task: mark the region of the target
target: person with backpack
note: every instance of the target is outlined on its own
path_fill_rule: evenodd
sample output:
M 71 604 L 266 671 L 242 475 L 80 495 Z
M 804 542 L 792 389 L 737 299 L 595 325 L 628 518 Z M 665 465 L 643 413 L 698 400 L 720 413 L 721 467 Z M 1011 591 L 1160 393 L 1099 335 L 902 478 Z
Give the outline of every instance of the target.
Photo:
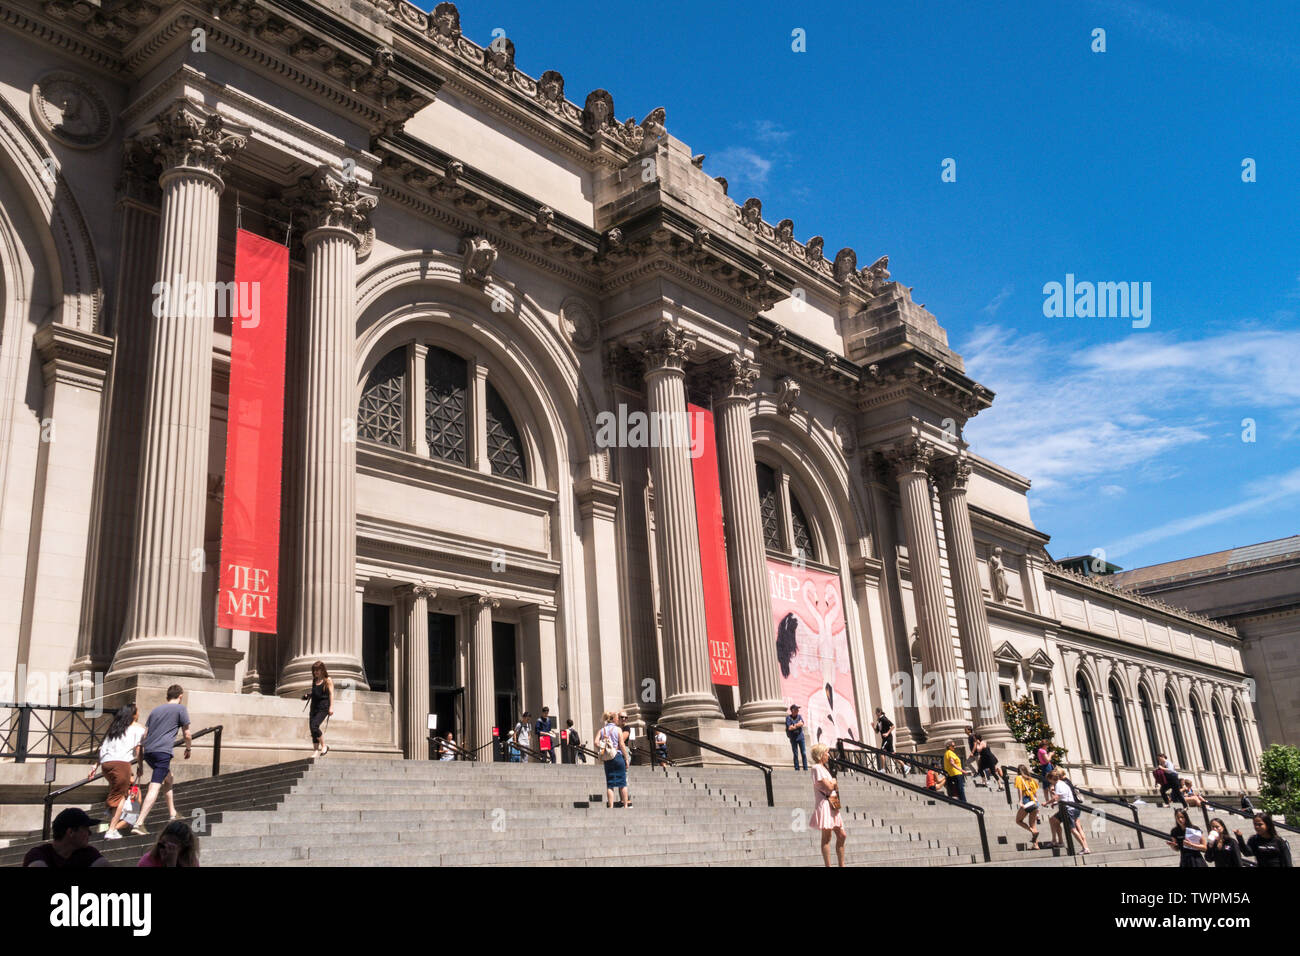
M 596 739 L 597 751 L 602 763 L 605 775 L 607 808 L 614 808 L 614 791 L 618 791 L 624 808 L 631 808 L 627 783 L 627 768 L 629 761 L 622 729 L 616 721 L 617 711 L 605 711 L 602 716 L 604 724 Z
M 510 738 L 512 744 L 516 745 L 511 747 L 511 762 L 530 762 L 528 753 L 519 748 L 524 747 L 529 747 L 531 740 L 531 714 L 525 710 L 520 720 L 516 724 Z
M 1171 805 L 1168 793 L 1173 792 L 1174 797 L 1186 808 L 1187 804 L 1184 797 L 1179 776 L 1172 762 L 1165 754 L 1157 754 L 1156 767 L 1154 773 L 1156 782 L 1160 789 L 1160 795 L 1166 808 Z
M 581 742 L 578 731 L 574 726 L 572 719 L 567 719 L 566 724 L 566 732 L 568 752 L 567 762 L 571 764 L 579 761 L 586 763 L 586 755 L 581 746 Z
M 88 774 L 88 779 L 94 777 L 97 770 L 102 767 L 104 776 L 110 786 L 106 803 L 112 813 L 104 839 L 121 839 L 123 828 L 118 827 L 132 784 L 131 764 L 141 762 L 140 746 L 145 734 L 145 727 L 138 723 L 138 709 L 133 702 L 122 706 L 116 713 L 106 732 L 99 751 L 98 761 Z
M 1057 814 L 1052 817 L 1052 825 L 1054 836 L 1060 835 L 1060 841 L 1054 839 L 1054 846 L 1064 846 L 1064 836 L 1062 829 L 1067 827 L 1083 848 L 1082 855 L 1087 855 L 1091 853 L 1082 827 L 1079 822 L 1082 811 L 1074 806 L 1067 806 L 1064 802 L 1079 803 L 1078 795 L 1064 770 L 1058 769 L 1053 771 L 1049 778 L 1052 784 L 1052 793 L 1051 802 L 1059 807 Z
M 1266 812 L 1257 812 L 1253 818 L 1255 833 L 1247 840 L 1243 840 L 1241 830 L 1233 830 L 1243 855 L 1254 858 L 1259 868 L 1293 868 L 1292 858 L 1288 842 L 1277 834 L 1271 815 Z

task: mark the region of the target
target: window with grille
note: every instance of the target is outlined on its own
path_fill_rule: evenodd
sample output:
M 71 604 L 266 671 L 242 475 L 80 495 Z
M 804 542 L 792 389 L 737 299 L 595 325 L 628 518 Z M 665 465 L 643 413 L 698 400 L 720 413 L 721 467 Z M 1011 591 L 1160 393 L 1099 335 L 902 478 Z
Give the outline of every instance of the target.
M 1152 707 L 1145 687 L 1139 686 L 1139 705 L 1151 756 L 1153 760 L 1159 751 L 1159 745 L 1154 723 Z
M 760 462 L 755 465 L 757 470 L 760 511 L 765 545 L 768 549 L 780 551 L 782 547 L 780 524 L 779 495 L 775 469 Z
M 1085 678 L 1081 671 L 1077 676 L 1076 687 L 1085 728 L 1085 734 L 1091 761 L 1095 764 L 1100 764 L 1102 760 L 1102 751 L 1098 726 L 1091 693 Z
M 809 560 L 817 560 L 814 540 L 809 523 L 798 500 L 791 494 L 790 501 L 792 526 L 796 553 L 802 552 L 803 556 Z
M 486 445 L 492 474 L 522 481 L 528 480 L 524 457 L 524 447 L 518 430 L 506 404 L 492 385 L 486 384 Z
M 1203 769 L 1210 769 L 1211 765 L 1201 712 L 1195 697 L 1190 700 L 1194 729 L 1197 739 Z
M 1250 756 L 1250 752 L 1240 712 L 1235 703 L 1233 706 L 1233 719 L 1243 759 L 1243 764 L 1244 768 L 1247 773 L 1253 773 L 1253 765 Z
M 1212 714 L 1224 759 L 1226 770 L 1230 772 L 1234 771 L 1233 763 L 1227 741 L 1222 713 L 1217 700 L 1212 700 Z
M 465 360 L 443 349 L 430 346 L 426 361 L 425 416 L 426 438 L 432 457 L 463 465 L 467 465 L 468 403 L 467 364 Z
M 390 352 L 374 367 L 364 386 L 358 410 L 358 434 L 362 439 L 404 448 L 406 347 L 400 347 Z
M 1109 685 L 1109 698 L 1120 744 L 1123 766 L 1131 766 L 1135 765 L 1128 729 L 1126 715 L 1122 696 L 1116 683 L 1112 680 Z
M 1188 766 L 1188 762 L 1181 731 L 1179 711 L 1172 693 L 1166 692 L 1166 704 L 1169 715 L 1179 767 L 1183 768 Z

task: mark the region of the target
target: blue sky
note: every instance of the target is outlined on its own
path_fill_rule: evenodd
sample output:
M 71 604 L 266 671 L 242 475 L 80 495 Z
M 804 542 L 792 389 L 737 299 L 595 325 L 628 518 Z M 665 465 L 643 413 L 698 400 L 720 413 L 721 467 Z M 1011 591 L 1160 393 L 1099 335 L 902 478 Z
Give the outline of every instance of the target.
M 999 394 L 992 408 L 972 421 L 965 434 L 975 451 L 1033 479 L 1030 506 L 1055 558 L 1105 548 L 1109 560 L 1128 568 L 1300 533 L 1300 109 L 1300 18 L 1293 3 L 1228 6 L 1196 0 L 874 4 L 714 3 L 465 3 L 460 4 L 463 32 L 483 44 L 499 26 L 515 43 L 517 65 L 533 76 L 557 68 L 576 103 L 597 86 L 611 91 L 619 119 L 665 106 L 669 131 L 706 156 L 705 170 L 730 180 L 732 198 L 761 197 L 768 221 L 792 218 L 798 239 L 824 234 L 828 253 L 852 245 L 862 265 L 888 253 L 891 271 L 939 318 L 972 376 Z M 1127 318 L 1046 318 L 1043 286 L 1069 273 L 1081 280 L 1151 282 L 1151 324 L 1136 330 Z M 1091 52 L 1093 29 L 1106 30 L 1106 53 Z M 956 182 L 941 183 L 941 162 L 956 160 Z M 1242 183 L 1242 161 L 1255 159 L 1257 182 Z M 794 29 L 805 30 L 807 52 L 791 51 Z M 1244 418 L 1255 422 L 1255 442 L 1242 441 Z

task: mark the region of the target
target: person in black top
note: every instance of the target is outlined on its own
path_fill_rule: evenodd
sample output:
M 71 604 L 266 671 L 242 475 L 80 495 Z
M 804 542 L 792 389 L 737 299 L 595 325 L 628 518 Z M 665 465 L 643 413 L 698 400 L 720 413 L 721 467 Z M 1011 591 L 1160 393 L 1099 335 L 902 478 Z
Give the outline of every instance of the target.
M 544 735 L 549 737 L 552 727 L 552 723 L 549 713 L 549 707 L 543 706 L 540 716 L 535 723 L 534 734 L 537 748 L 543 755 L 542 762 L 554 762 L 554 753 L 551 745 L 543 749 L 542 740 Z
M 1210 830 L 1206 835 L 1206 844 L 1205 859 L 1216 867 L 1240 868 L 1244 866 L 1238 844 L 1229 834 L 1223 819 L 1215 818 L 1210 821 Z
M 1270 813 L 1260 812 L 1253 817 L 1255 832 L 1248 840 L 1243 840 L 1241 830 L 1234 830 L 1241 851 L 1245 856 L 1254 857 L 1259 868 L 1293 868 L 1289 845 L 1286 840 L 1278 837 Z
M 97 850 L 90 846 L 91 829 L 100 822 L 91 818 L 82 810 L 77 808 L 69 808 L 59 813 L 52 823 L 53 841 L 35 846 L 28 850 L 23 859 L 22 867 L 76 868 L 103 867 L 110 865 Z
M 875 712 L 876 719 L 874 728 L 880 739 L 880 748 L 890 754 L 894 753 L 893 723 L 884 713 L 882 708 L 876 707 Z M 882 755 L 878 757 L 878 768 L 883 772 L 888 772 L 890 762 Z M 901 772 L 905 769 L 901 761 L 894 760 L 893 765 Z
M 310 701 L 309 726 L 314 747 L 313 756 L 323 756 L 329 753 L 330 748 L 324 744 L 322 728 L 322 723 L 332 716 L 334 691 L 332 680 L 329 676 L 324 662 L 318 660 L 312 664 L 312 683 L 310 692 L 303 697 Z
M 1186 809 L 1175 810 L 1175 817 L 1176 825 L 1171 831 L 1171 840 L 1167 841 L 1170 847 L 1180 852 L 1180 868 L 1204 868 L 1208 866 L 1202 854 L 1206 847 L 1205 843 L 1186 839 L 1187 830 L 1192 829 Z M 1202 840 L 1204 836 L 1199 836 L 1195 840 Z

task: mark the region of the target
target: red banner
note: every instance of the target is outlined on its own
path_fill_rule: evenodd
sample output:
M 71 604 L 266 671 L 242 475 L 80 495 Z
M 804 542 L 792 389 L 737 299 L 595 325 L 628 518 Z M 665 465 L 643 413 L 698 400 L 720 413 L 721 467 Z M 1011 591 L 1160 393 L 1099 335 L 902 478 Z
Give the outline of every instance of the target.
M 712 680 L 714 684 L 728 686 L 738 685 L 720 486 L 720 478 L 712 413 L 696 405 L 688 405 L 690 425 L 693 481 L 700 549 L 703 592 Z
M 234 289 L 228 298 L 232 321 L 231 362 L 217 626 L 266 633 L 276 633 L 287 313 L 288 247 L 240 229 L 237 233 Z

